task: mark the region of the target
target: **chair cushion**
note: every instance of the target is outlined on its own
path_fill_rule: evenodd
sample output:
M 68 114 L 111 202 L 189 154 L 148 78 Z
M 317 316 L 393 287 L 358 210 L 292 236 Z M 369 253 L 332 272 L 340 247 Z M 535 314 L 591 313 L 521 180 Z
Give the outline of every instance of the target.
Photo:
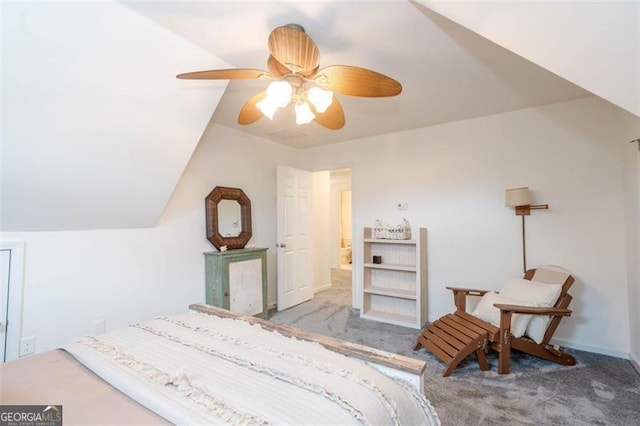
M 544 307 L 550 307 L 554 306 L 562 290 L 562 284 L 548 284 L 522 279 L 510 278 L 505 281 L 499 295 L 525 303 L 530 303 L 535 306 Z M 550 316 L 540 315 L 534 315 L 527 325 L 525 335 L 533 340 L 537 343 L 541 343 L 551 318 Z
M 471 314 L 493 324 L 499 327 L 500 323 L 500 310 L 493 304 L 509 304 L 525 306 L 536 306 L 531 303 L 522 302 L 509 298 L 505 297 L 494 292 L 488 292 L 483 295 L 475 309 Z M 532 316 L 527 314 L 513 314 L 511 321 L 511 334 L 517 338 L 523 335 Z
M 541 283 L 548 284 L 563 284 L 571 275 L 571 273 L 563 267 L 555 265 L 544 265 L 536 268 L 535 272 L 531 280 Z
M 508 278 L 504 283 L 500 291 L 500 295 L 512 299 L 535 304 L 537 306 L 549 307 L 554 305 L 558 298 L 562 289 L 562 284 L 547 284 L 529 280 L 516 278 Z

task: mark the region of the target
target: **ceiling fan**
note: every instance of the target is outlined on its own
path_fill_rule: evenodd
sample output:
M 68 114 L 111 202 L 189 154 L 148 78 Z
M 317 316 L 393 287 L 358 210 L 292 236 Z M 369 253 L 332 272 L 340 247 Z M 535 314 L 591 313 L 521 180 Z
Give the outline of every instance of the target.
M 268 37 L 268 44 L 270 55 L 267 61 L 268 71 L 257 69 L 224 69 L 190 72 L 177 75 L 178 79 L 212 80 L 240 80 L 257 79 L 272 80 L 266 91 L 260 92 L 245 103 L 239 114 L 238 123 L 244 125 L 253 123 L 265 115 L 272 119 L 277 109 L 294 103 L 297 124 L 305 124 L 314 120 L 319 124 L 330 129 L 340 129 L 345 125 L 344 110 L 332 93 L 362 97 L 386 97 L 398 95 L 402 90 L 401 83 L 380 73 L 360 67 L 343 65 L 332 65 L 319 69 L 319 49 L 311 38 L 305 32 L 302 26 L 295 24 L 290 24 L 275 28 Z

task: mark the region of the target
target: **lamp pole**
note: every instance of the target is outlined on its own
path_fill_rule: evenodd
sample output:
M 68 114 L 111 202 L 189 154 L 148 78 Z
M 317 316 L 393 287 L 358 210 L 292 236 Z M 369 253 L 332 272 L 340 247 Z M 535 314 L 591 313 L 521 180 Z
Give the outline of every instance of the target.
M 536 205 L 531 204 L 532 200 L 532 197 L 528 187 L 520 187 L 518 188 L 506 189 L 505 203 L 506 207 L 515 207 L 515 214 L 522 217 L 522 243 L 523 265 L 525 275 L 527 271 L 526 254 L 526 243 L 525 220 L 525 216 L 530 215 L 532 209 L 548 209 L 548 204 Z
M 522 243 L 523 263 L 523 268 L 525 274 L 527 270 L 526 257 L 526 243 L 525 222 L 525 215 L 522 215 Z
M 548 203 L 543 205 L 528 205 L 516 206 L 515 209 L 516 215 L 521 216 L 522 218 L 522 246 L 523 260 L 523 264 L 524 274 L 527 270 L 526 257 L 526 242 L 525 221 L 525 217 L 530 215 L 531 210 L 548 209 Z

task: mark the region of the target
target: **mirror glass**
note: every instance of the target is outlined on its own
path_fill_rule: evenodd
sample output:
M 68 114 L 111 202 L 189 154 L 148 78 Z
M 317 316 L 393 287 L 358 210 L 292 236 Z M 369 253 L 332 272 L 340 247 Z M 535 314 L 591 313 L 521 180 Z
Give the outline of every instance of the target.
M 224 187 L 216 186 L 205 199 L 206 225 L 207 238 L 219 251 L 224 245 L 229 250 L 240 249 L 244 248 L 252 236 L 251 209 L 251 201 L 243 191 L 238 188 Z
M 218 230 L 221 236 L 225 238 L 230 237 L 235 237 L 239 236 L 242 229 L 241 212 L 240 204 L 235 200 L 229 200 L 223 199 L 218 204 Z

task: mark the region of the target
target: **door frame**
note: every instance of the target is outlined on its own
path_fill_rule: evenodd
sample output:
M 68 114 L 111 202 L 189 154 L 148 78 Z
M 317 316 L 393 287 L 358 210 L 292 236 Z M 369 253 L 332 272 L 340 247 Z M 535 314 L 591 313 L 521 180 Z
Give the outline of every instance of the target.
M 24 271 L 24 251 L 25 245 L 24 241 L 0 241 L 0 250 L 10 250 L 10 265 L 7 318 L 5 356 L 4 362 L 18 359 L 19 355 L 19 351 L 22 321 L 22 307 L 23 293 Z M 2 357 L 0 354 L 0 362 Z
M 351 214 L 352 236 L 352 283 L 351 287 L 352 293 L 351 307 L 357 309 L 361 309 L 362 305 L 362 282 L 361 267 L 356 267 L 356 263 L 360 265 L 362 264 L 361 260 L 362 252 L 360 248 L 362 244 L 362 236 L 356 223 L 356 217 L 357 207 L 353 201 L 356 191 L 354 181 L 354 171 L 357 167 L 355 163 L 350 162 L 346 163 L 340 163 L 337 165 L 325 165 L 316 167 L 309 169 L 311 173 L 322 172 L 330 172 L 334 170 L 350 169 L 350 188 L 352 195 L 352 210 Z M 331 260 L 326 267 L 331 268 Z
M 362 309 L 362 276 L 360 273 L 362 268 L 356 266 L 356 262 L 361 266 L 360 259 L 361 254 L 360 247 L 362 244 L 361 236 L 355 221 L 357 207 L 355 206 L 353 201 L 355 192 L 354 189 L 354 166 L 350 164 L 342 167 L 333 167 L 328 169 L 328 171 L 349 169 L 349 191 L 351 191 L 351 212 L 352 246 L 351 254 L 352 260 L 351 285 L 352 300 L 351 301 L 351 307 L 355 309 Z M 340 254 L 338 251 L 338 265 Z M 338 194 L 342 190 L 338 189 Z M 338 232 L 338 240 L 339 238 L 339 230 Z M 340 213 L 338 208 L 338 215 Z M 332 191 L 333 193 L 333 184 Z
M 347 188 L 334 183 L 334 178 L 330 177 L 330 205 L 335 208 L 331 210 L 332 219 L 336 222 L 332 224 L 331 235 L 333 241 L 331 261 L 332 261 L 332 267 L 334 263 L 338 266 L 340 265 L 340 233 L 339 216 L 341 215 L 340 204 L 340 193 L 346 190 Z M 350 168 L 341 168 L 339 169 L 331 169 L 327 171 L 330 173 L 339 170 L 349 170 L 349 182 L 348 189 L 353 196 L 352 185 L 352 173 Z M 353 251 L 353 241 L 354 237 L 353 232 L 353 207 L 350 219 L 352 231 L 352 253 Z

